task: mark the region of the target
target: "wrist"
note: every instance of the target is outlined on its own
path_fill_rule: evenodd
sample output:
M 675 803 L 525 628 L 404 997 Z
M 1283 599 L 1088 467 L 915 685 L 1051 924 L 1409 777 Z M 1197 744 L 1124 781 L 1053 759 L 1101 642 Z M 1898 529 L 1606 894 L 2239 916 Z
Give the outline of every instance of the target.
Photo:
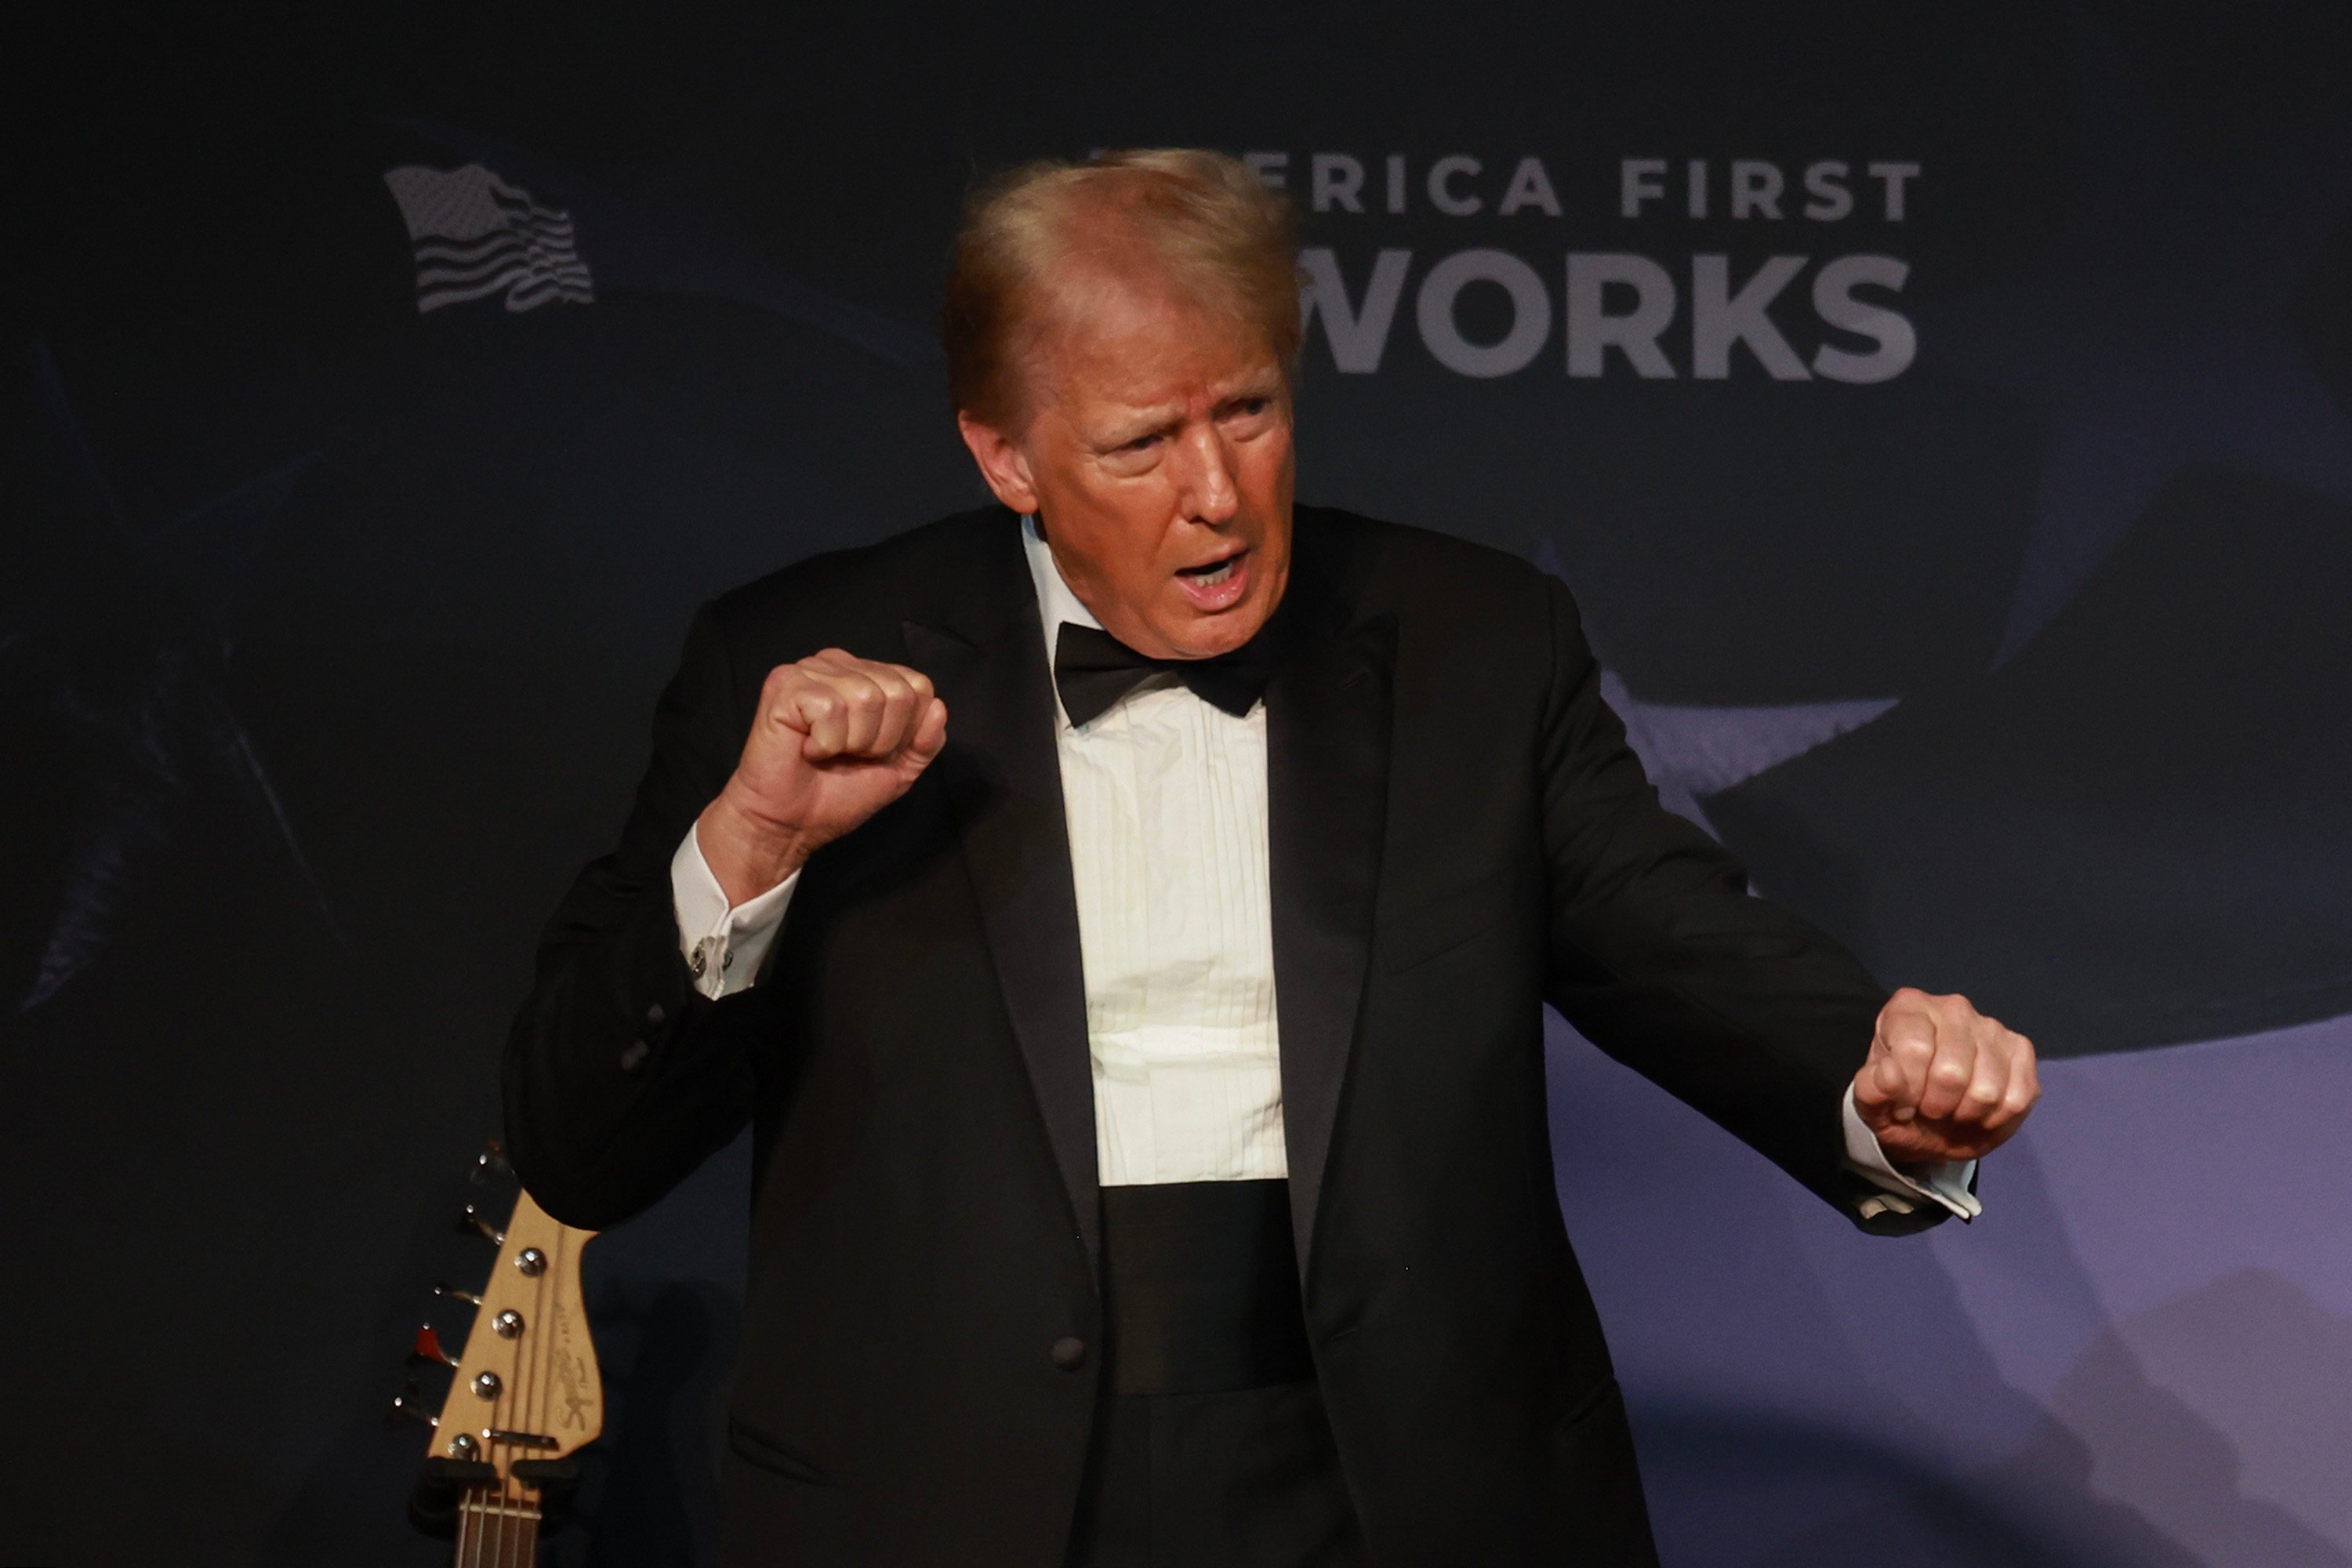
M 731 905 L 740 905 L 775 888 L 801 869 L 816 847 L 798 826 L 781 822 L 747 806 L 734 795 L 732 784 L 704 810 L 695 826 L 698 847 Z

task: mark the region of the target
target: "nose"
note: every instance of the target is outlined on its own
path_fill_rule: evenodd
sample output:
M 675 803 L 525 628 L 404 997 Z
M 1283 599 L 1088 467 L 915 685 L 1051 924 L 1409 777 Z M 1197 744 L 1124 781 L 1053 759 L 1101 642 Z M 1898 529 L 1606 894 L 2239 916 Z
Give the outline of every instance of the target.
M 1212 421 L 1186 430 L 1177 444 L 1178 508 L 1187 520 L 1216 527 L 1232 520 L 1240 508 L 1232 457 L 1223 436 Z

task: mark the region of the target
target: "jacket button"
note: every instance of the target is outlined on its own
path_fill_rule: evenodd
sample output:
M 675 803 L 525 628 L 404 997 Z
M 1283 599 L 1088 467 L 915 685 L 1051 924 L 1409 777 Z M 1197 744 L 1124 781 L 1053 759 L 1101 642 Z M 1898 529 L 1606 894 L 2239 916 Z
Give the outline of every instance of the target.
M 1087 1353 L 1087 1347 L 1084 1341 L 1075 1336 L 1065 1336 L 1055 1341 L 1048 1354 L 1055 1367 L 1066 1371 L 1075 1370 L 1084 1364 Z

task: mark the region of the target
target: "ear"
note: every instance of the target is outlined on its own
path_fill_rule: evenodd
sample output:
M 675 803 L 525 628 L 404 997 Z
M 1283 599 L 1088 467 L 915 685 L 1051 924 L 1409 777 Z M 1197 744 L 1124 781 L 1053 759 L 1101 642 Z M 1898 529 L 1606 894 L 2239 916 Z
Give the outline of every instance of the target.
M 1026 456 L 1009 436 L 961 410 L 957 416 L 960 434 L 991 490 L 1009 509 L 1026 515 L 1038 510 L 1036 489 Z

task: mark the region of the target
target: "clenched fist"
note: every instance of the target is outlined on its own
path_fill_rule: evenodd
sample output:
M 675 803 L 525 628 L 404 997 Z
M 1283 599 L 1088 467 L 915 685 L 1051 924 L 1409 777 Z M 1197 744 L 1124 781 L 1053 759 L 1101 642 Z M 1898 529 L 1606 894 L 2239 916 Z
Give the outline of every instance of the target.
M 797 870 L 816 849 L 854 829 L 906 792 L 941 751 L 945 742 L 947 708 L 921 672 L 829 649 L 769 672 L 739 765 L 719 795 L 703 811 L 695 831 L 703 855 L 731 904 L 740 904 L 772 889 Z
M 1895 1164 L 1958 1161 L 1981 1157 L 2013 1134 L 2041 1094 L 2032 1042 L 1978 1012 L 1963 996 L 1930 994 L 1906 987 L 1894 994 L 1880 1013 L 1869 1055 L 1853 1083 L 1855 1109 Z

